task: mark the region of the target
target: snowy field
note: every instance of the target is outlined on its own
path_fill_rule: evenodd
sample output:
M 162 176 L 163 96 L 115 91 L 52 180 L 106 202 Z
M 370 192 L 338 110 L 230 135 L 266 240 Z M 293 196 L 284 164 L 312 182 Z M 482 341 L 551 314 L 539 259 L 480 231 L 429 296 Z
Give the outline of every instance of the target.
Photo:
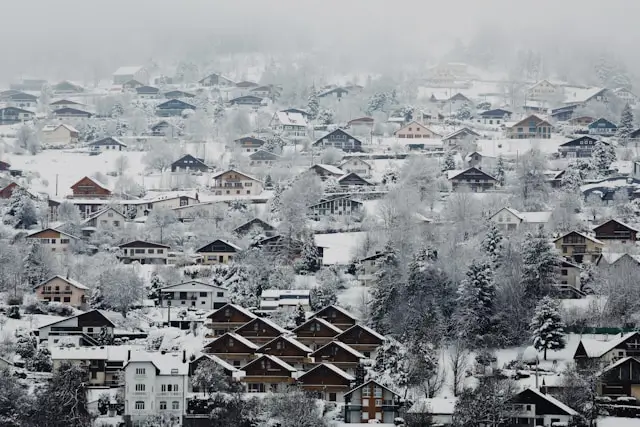
M 319 234 L 315 234 L 315 241 L 317 245 L 324 248 L 324 254 L 323 261 L 324 265 L 346 265 L 351 261 L 356 252 L 356 248 L 366 236 L 366 232 L 349 232 L 347 233 Z

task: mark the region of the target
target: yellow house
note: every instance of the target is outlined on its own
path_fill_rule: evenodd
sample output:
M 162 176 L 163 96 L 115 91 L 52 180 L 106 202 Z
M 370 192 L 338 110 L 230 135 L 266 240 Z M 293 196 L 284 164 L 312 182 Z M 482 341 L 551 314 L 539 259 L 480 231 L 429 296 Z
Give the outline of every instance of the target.
M 58 302 L 82 309 L 86 308 L 87 297 L 86 293 L 90 288 L 74 280 L 57 275 L 38 285 L 34 288 L 38 301 Z
M 397 138 L 410 139 L 423 139 L 438 138 L 442 136 L 434 132 L 425 126 L 421 124 L 416 121 L 412 121 L 404 126 L 397 130 L 394 134 Z
M 202 264 L 208 265 L 217 264 L 226 264 L 230 262 L 241 249 L 241 248 L 229 242 L 218 239 L 202 247 L 196 251 L 197 254 L 202 256 Z
M 572 231 L 554 240 L 554 244 L 563 257 L 573 259 L 576 263 L 589 262 L 596 263 L 604 247 L 604 243 L 592 237 L 580 232 Z

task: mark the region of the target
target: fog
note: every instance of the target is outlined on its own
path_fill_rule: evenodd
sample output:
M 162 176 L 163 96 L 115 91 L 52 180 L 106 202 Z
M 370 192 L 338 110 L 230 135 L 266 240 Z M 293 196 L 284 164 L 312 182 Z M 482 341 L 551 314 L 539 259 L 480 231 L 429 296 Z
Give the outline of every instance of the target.
M 248 0 L 221 1 L 209 0 L 33 0 L 3 3 L 0 29 L 3 64 L 0 71 L 0 81 L 14 80 L 22 76 L 29 77 L 86 79 L 108 74 L 122 64 L 138 64 L 152 59 L 164 65 L 185 59 L 205 62 L 215 55 L 230 52 L 258 52 L 270 55 L 312 51 L 321 60 L 337 62 L 348 57 L 349 64 L 361 62 L 371 69 L 435 62 L 458 42 L 467 43 L 484 39 L 483 46 L 506 58 L 519 48 L 532 48 L 564 55 L 580 50 L 606 51 L 622 58 L 634 74 L 640 63 L 631 52 L 640 38 L 640 28 L 634 21 L 640 9 L 640 2 L 626 0 L 596 1 L 585 0 L 541 1 L 530 2 L 498 0 L 409 1 L 405 0 L 280 0 L 270 1 Z

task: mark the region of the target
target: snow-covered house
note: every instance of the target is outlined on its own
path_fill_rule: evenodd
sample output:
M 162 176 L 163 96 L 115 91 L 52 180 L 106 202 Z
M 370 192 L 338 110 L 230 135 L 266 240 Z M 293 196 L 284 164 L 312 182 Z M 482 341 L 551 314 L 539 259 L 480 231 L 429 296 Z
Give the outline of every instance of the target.
M 189 364 L 185 350 L 178 353 L 169 353 L 138 351 L 132 351 L 130 357 L 123 367 L 124 375 L 125 420 L 131 425 L 142 422 L 152 415 L 163 415 L 174 416 L 180 421 L 186 412 L 186 400 L 188 385 Z
M 119 68 L 114 72 L 113 77 L 113 85 L 122 85 L 132 80 L 136 80 L 146 85 L 149 81 L 149 74 L 145 67 L 141 66 L 124 66 Z
M 312 315 L 311 318 L 318 318 L 323 319 L 342 330 L 346 330 L 357 323 L 357 318 L 346 310 L 337 305 L 330 305 L 321 309 Z
M 88 371 L 88 385 L 91 387 L 101 388 L 103 392 L 107 392 L 109 388 L 122 386 L 123 382 L 120 377 L 120 373 L 124 365 L 128 360 L 132 351 L 140 351 L 144 350 L 144 346 L 139 345 L 135 346 L 131 345 L 101 345 L 103 346 L 83 347 L 62 347 L 56 346 L 50 347 L 53 371 L 57 370 L 64 364 L 80 365 L 86 367 Z
M 234 140 L 235 144 L 243 151 L 248 152 L 255 152 L 259 150 L 266 142 L 265 140 L 252 136 L 247 136 Z
M 634 243 L 637 239 L 637 235 L 640 231 L 637 229 L 623 222 L 616 219 L 611 219 L 598 226 L 593 228 L 593 232 L 595 233 L 595 238 L 604 242 L 613 241 L 617 241 L 623 244 L 628 243 Z
M 93 113 L 79 108 L 64 107 L 55 110 L 51 113 L 54 117 L 59 119 L 66 118 L 70 119 L 91 118 L 93 115 Z
M 241 326 L 234 331 L 234 334 L 238 335 L 260 346 L 284 334 L 288 334 L 288 331 L 266 317 L 256 317 L 256 318 Z
M 378 333 L 374 330 L 362 324 L 356 324 L 347 329 L 336 337 L 335 340 L 342 342 L 348 345 L 352 348 L 362 353 L 367 358 L 371 359 L 375 358 L 377 349 L 384 343 L 385 337 Z
M 206 172 L 209 170 L 209 166 L 201 159 L 196 158 L 190 154 L 186 154 L 171 164 L 171 172 L 190 172 L 195 171 L 202 172 Z
M 127 219 L 123 213 L 111 207 L 107 207 L 89 216 L 81 223 L 82 227 L 83 235 L 89 235 L 98 230 L 110 229 L 115 230 L 122 230 Z
M 266 150 L 259 149 L 248 156 L 249 160 L 250 166 L 270 166 L 282 159 L 282 156 Z
M 7 105 L 18 108 L 35 109 L 38 105 L 38 97 L 32 94 L 24 92 L 18 91 L 13 93 L 8 96 Z
M 0 124 L 13 124 L 31 120 L 35 117 L 35 113 L 31 111 L 11 106 L 7 106 L 9 107 L 0 108 Z
M 308 207 L 310 213 L 313 218 L 318 219 L 331 216 L 350 216 L 362 212 L 363 208 L 363 202 L 353 199 L 349 196 L 340 196 L 342 197 L 337 197 L 322 199 L 317 203 Z
M 109 342 L 113 339 L 115 325 L 104 313 L 99 310 L 92 310 L 83 313 L 40 326 L 37 331 L 37 334 L 39 342 L 47 341 L 50 347 L 62 341 L 73 344 L 76 346 L 98 346 L 102 342 Z
M 558 147 L 558 151 L 562 157 L 577 158 L 590 158 L 595 147 L 596 142 L 599 140 L 590 136 L 585 135 L 563 143 Z M 602 142 L 607 145 L 609 143 Z
M 254 218 L 246 223 L 239 226 L 234 229 L 233 233 L 241 237 L 249 235 L 261 235 L 267 237 L 274 235 L 276 230 L 273 226 L 258 218 Z
M 155 99 L 159 98 L 160 89 L 156 87 L 144 85 L 135 88 L 136 94 L 138 98 L 143 99 Z
M 206 310 L 214 310 L 222 307 L 229 302 L 229 290 L 225 288 L 193 280 L 160 288 L 160 299 L 162 307 L 177 307 L 192 308 Z
M 576 231 L 572 231 L 559 237 L 553 241 L 556 248 L 564 257 L 572 258 L 576 263 L 589 262 L 595 263 L 600 256 L 605 245 L 599 240 L 591 236 L 581 232 Z
M 569 425 L 574 417 L 578 416 L 577 412 L 549 394 L 545 394 L 535 388 L 529 388 L 512 397 L 509 401 L 511 405 L 519 424 L 549 427 L 563 425 Z
M 371 423 L 374 420 L 392 425 L 399 414 L 399 410 L 401 406 L 400 395 L 388 388 L 372 380 L 370 380 L 344 394 L 345 405 L 344 406 L 344 417 L 345 423 L 350 424 L 354 423 L 361 424 Z
M 628 89 L 623 87 L 621 87 L 613 90 L 612 92 L 620 99 L 625 103 L 627 103 L 632 107 L 636 105 L 640 99 L 640 98 Z
M 207 315 L 207 321 L 204 325 L 211 330 L 207 335 L 213 337 L 218 337 L 223 335 L 227 332 L 232 331 L 254 319 L 258 316 L 244 308 L 234 304 L 229 303 Z
M 60 99 L 49 104 L 50 109 L 54 111 L 59 109 L 66 108 L 73 108 L 82 110 L 86 110 L 87 106 L 81 103 L 72 100 L 66 99 Z
M 272 312 L 278 310 L 284 310 L 291 311 L 295 310 L 300 306 L 306 311 L 310 311 L 310 291 L 308 290 L 291 289 L 287 290 L 275 289 L 268 289 L 263 291 L 260 297 L 260 311 L 267 312 Z
M 625 334 L 621 336 L 617 336 L 610 340 L 599 340 L 592 338 L 581 338 L 581 339 L 574 353 L 573 358 L 576 363 L 579 367 L 588 367 L 596 364 L 603 368 L 625 357 L 640 357 L 640 333 L 636 331 Z
M 77 241 L 78 237 L 69 234 L 52 228 L 47 228 L 42 230 L 33 232 L 25 237 L 29 242 L 36 242 L 47 251 L 52 252 L 63 253 L 69 251 L 72 242 Z
M 552 125 L 546 120 L 535 115 L 531 115 L 512 125 L 506 129 L 506 137 L 513 139 L 550 139 L 551 137 Z
M 253 359 L 256 352 L 260 346 L 243 337 L 233 332 L 226 332 L 216 338 L 212 341 L 205 345 L 203 351 L 208 354 L 212 354 L 216 356 L 238 368 L 246 364 Z
M 398 138 L 409 139 L 421 139 L 438 138 L 442 136 L 438 134 L 422 124 L 415 121 L 411 121 L 394 132 L 394 136 Z
M 604 118 L 599 118 L 593 122 L 588 125 L 588 131 L 590 135 L 612 136 L 616 133 L 618 128 L 616 124 Z
M 467 188 L 474 192 L 482 192 L 494 189 L 498 181 L 490 175 L 475 167 L 472 167 L 465 170 L 451 170 L 447 171 L 448 179 L 454 190 L 461 188 Z
M 505 231 L 513 231 L 525 229 L 528 230 L 534 230 L 541 226 L 545 226 L 548 222 L 551 216 L 552 211 L 528 212 L 522 212 L 512 208 L 506 207 L 501 209 L 490 217 L 488 219 Z
M 335 365 L 330 363 L 322 363 L 315 366 L 297 378 L 297 380 L 303 390 L 315 393 L 322 399 L 329 402 L 340 403 L 344 403 L 344 395 L 351 389 L 351 385 L 355 382 L 355 377 L 349 374 Z
M 295 381 L 294 377 L 297 373 L 297 369 L 275 356 L 264 354 L 246 364 L 240 368 L 245 374 L 241 381 L 246 385 L 248 393 L 255 393 L 276 392 L 282 390 L 286 387 L 292 385 Z
M 362 141 L 349 134 L 341 129 L 337 129 L 320 138 L 313 143 L 313 147 L 318 148 L 326 148 L 331 147 L 339 149 L 346 152 L 362 152 Z
M 227 264 L 231 262 L 236 255 L 238 253 L 243 249 L 238 246 L 225 240 L 218 239 L 199 248 L 195 252 L 202 257 L 201 263 L 204 265 Z
M 215 195 L 259 195 L 263 190 L 263 182 L 256 178 L 245 173 L 239 172 L 233 169 L 229 169 L 229 170 L 217 173 L 211 177 L 213 181 L 211 185 L 211 189 Z
M 307 137 L 307 128 L 308 124 L 304 116 L 299 113 L 290 113 L 282 111 L 278 111 L 273 116 L 269 126 L 281 135 L 287 137 Z
M 57 275 L 41 283 L 34 288 L 36 298 L 41 301 L 52 302 L 59 302 L 80 309 L 85 309 L 87 302 L 87 292 L 89 288 L 77 281 L 69 278 Z
M 437 425 L 445 426 L 449 426 L 453 424 L 453 416 L 457 399 L 458 398 L 445 398 L 440 397 L 436 398 L 420 398 L 409 408 L 405 417 L 407 422 L 411 422 L 415 418 L 427 414 L 431 417 L 432 422 Z
M 296 335 L 296 339 L 306 345 L 313 349 L 317 349 L 332 341 L 338 335 L 344 331 L 323 318 L 312 318 L 295 328 L 291 331 Z
M 79 131 L 69 124 L 60 124 L 58 125 L 50 125 L 44 126 L 42 130 L 43 143 L 54 144 L 58 143 L 67 145 L 78 143 Z
M 117 257 L 125 264 L 129 264 L 133 262 L 138 262 L 141 264 L 167 264 L 167 257 L 170 246 L 162 244 L 137 240 L 136 240 L 117 246 L 120 250 Z
M 367 178 L 371 176 L 372 165 L 367 162 L 361 158 L 353 156 L 342 160 L 344 161 L 338 165 L 338 168 L 347 173 L 355 173 L 362 177 Z
M 338 167 L 332 165 L 324 164 L 315 164 L 308 169 L 316 174 L 320 177 L 320 178 L 324 180 L 331 177 L 334 178 L 339 178 L 345 175 L 345 171 L 344 171 Z
M 301 370 L 313 362 L 309 355 L 313 350 L 300 342 L 296 338 L 291 335 L 286 334 L 282 334 L 272 340 L 267 342 L 260 347 L 255 353 L 266 354 L 275 356 L 286 362 L 296 368 Z
M 212 73 L 200 80 L 199 83 L 203 86 L 209 87 L 216 86 L 222 88 L 232 87 L 236 85 L 231 79 L 227 78 L 220 74 L 216 73 Z
M 541 80 L 533 85 L 527 89 L 527 98 L 533 100 L 550 100 L 558 98 L 562 96 L 563 92 L 562 87 L 555 85 L 551 83 L 547 80 Z
M 93 141 L 86 145 L 93 151 L 100 153 L 106 151 L 123 151 L 128 146 L 116 138 L 112 137 L 107 137 L 99 140 Z

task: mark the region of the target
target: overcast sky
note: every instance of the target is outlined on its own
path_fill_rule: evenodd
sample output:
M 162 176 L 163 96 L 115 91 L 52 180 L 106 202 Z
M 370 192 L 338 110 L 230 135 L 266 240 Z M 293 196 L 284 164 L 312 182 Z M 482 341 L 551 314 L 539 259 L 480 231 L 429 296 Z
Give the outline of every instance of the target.
M 0 70 L 2 80 L 22 74 L 55 78 L 71 73 L 73 78 L 90 75 L 96 68 L 114 69 L 121 65 L 141 63 L 152 57 L 179 60 L 181 55 L 219 41 L 218 36 L 224 34 L 231 40 L 246 40 L 250 43 L 261 43 L 264 49 L 334 48 L 356 55 L 370 55 L 396 49 L 417 58 L 438 54 L 456 38 L 467 40 L 480 28 L 495 28 L 511 39 L 550 43 L 557 38 L 569 38 L 583 45 L 607 43 L 614 52 L 631 50 L 640 38 L 640 27 L 634 22 L 640 11 L 640 2 L 629 0 L 542 0 L 526 2 L 518 0 L 271 0 L 27 0 L 3 3 L 0 31 L 3 42 L 0 46 L 6 63 Z

